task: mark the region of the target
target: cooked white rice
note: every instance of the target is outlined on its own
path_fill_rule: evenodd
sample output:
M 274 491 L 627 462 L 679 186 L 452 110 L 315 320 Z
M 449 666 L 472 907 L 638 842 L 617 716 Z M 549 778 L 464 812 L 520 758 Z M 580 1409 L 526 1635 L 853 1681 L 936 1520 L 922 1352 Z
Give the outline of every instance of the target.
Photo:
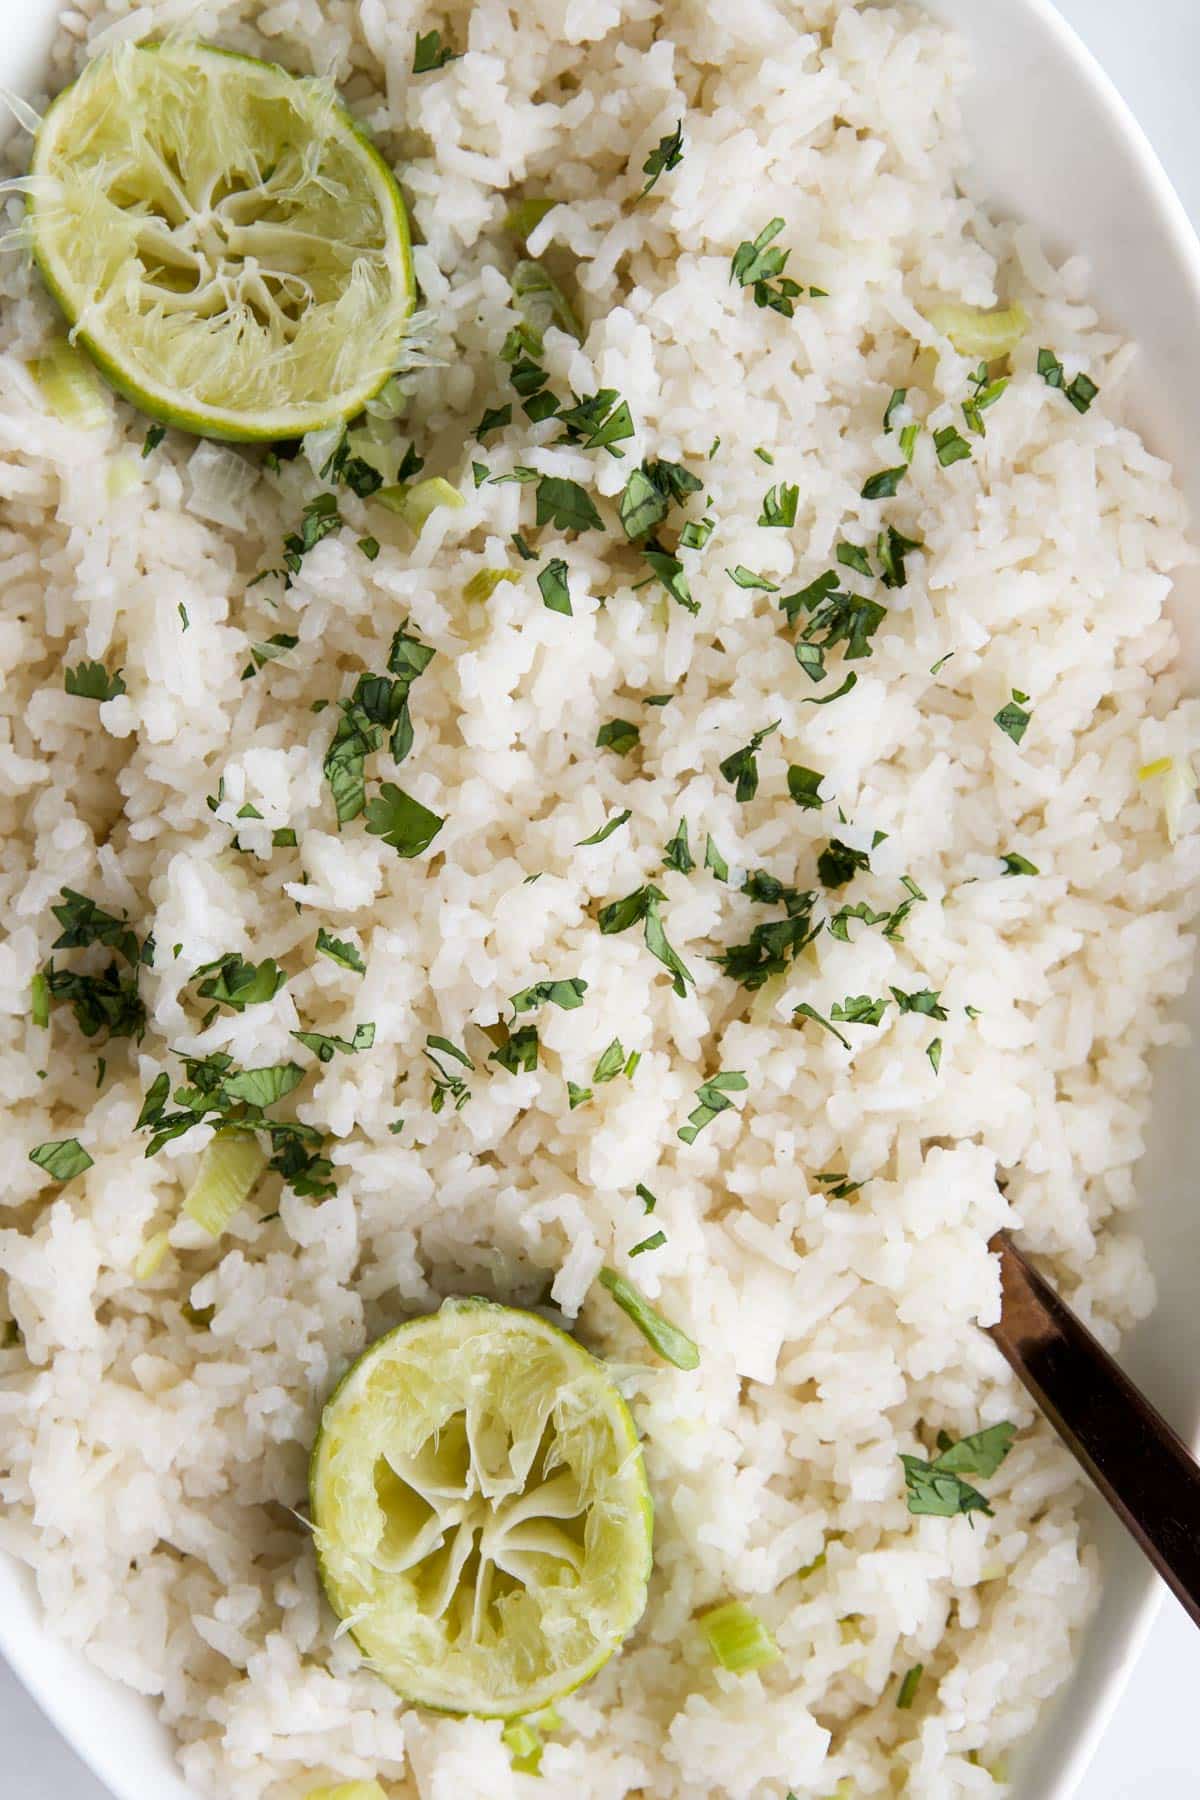
M 1171 474 L 1119 420 L 1133 355 L 1098 324 L 1079 263 L 1051 267 L 1027 231 L 994 224 L 960 198 L 962 46 L 913 10 L 825 0 L 480 0 L 431 14 L 408 0 L 79 1 L 64 17 L 50 91 L 96 46 L 178 25 L 334 78 L 400 170 L 414 212 L 433 357 L 398 428 L 466 497 L 412 539 L 397 519 L 344 493 L 348 528 L 311 551 L 291 592 L 249 586 L 317 488 L 303 457 L 261 477 L 220 524 L 203 515 L 205 452 L 177 434 L 140 462 L 145 423 L 119 402 L 91 433 L 56 420 L 28 370 L 57 323 L 19 251 L 5 256 L 0 397 L 4 1102 L 7 1110 L 0 1351 L 0 1543 L 33 1567 L 52 1628 L 160 1708 L 198 1794 L 293 1800 L 321 1782 L 377 1776 L 393 1797 L 561 1797 L 988 1795 L 1070 1662 L 1097 1580 L 1079 1525 L 1080 1481 L 981 1330 L 999 1312 L 991 1233 L 1016 1225 L 1107 1343 L 1149 1308 L 1152 1284 L 1127 1218 L 1148 1103 L 1147 1058 L 1188 975 L 1196 837 L 1169 845 L 1151 760 L 1187 756 L 1200 720 L 1171 677 L 1170 575 L 1189 554 Z M 650 1610 L 623 1654 L 562 1708 L 537 1787 L 513 1772 L 497 1725 L 407 1713 L 324 1607 L 304 1522 L 306 1455 L 331 1384 L 370 1338 L 461 1291 L 553 1305 L 617 1368 L 641 1426 L 659 1518 Z M 146 1159 L 134 1124 L 145 1088 L 176 1051 L 228 1051 L 247 1066 L 286 1060 L 297 1025 L 345 1034 L 369 1018 L 374 1049 L 315 1067 L 295 1110 L 333 1135 L 338 1193 L 320 1205 L 265 1184 L 215 1245 L 179 1214 L 205 1131 Z M 618 529 L 540 541 L 568 561 L 574 617 L 549 612 L 508 538 L 533 520 L 526 487 L 472 485 L 471 459 L 568 475 L 614 497 L 641 456 L 676 457 L 703 475 L 717 527 L 693 577 L 697 617 L 644 588 Z M 558 391 L 618 388 L 638 425 L 624 463 L 551 446 L 552 423 L 474 443 L 473 425 L 507 390 L 513 193 L 560 198 L 529 246 L 577 258 L 586 343 L 550 331 L 546 359 Z M 321 767 L 335 715 L 310 709 L 347 693 L 406 617 L 438 654 L 412 692 L 417 741 L 399 779 L 447 822 L 431 853 L 407 862 L 356 823 L 338 834 Z M 852 694 L 817 708 L 771 593 L 739 588 L 723 571 L 741 563 L 790 591 L 829 568 L 839 539 L 871 544 L 885 519 L 922 544 L 877 636 Z M 65 883 L 156 933 L 146 1040 L 97 1055 L 61 1007 L 47 1035 L 29 1015 Z M 763 1003 L 710 960 L 768 916 L 736 884 L 758 866 L 807 889 L 830 835 L 867 849 L 872 868 L 833 899 L 893 909 L 907 873 L 924 894 L 896 942 L 871 925 L 819 939 Z M 880 420 L 891 389 L 908 385 L 930 427 L 961 422 L 970 365 L 924 322 L 933 303 L 1021 298 L 1035 321 L 969 461 L 939 467 L 926 432 L 895 500 L 862 501 L 863 479 L 898 459 Z M 898 1455 L 1009 1418 L 1021 1433 L 987 1491 L 995 1517 L 911 1517 Z M 589 984 L 580 1010 L 541 1010 L 542 1068 L 513 1076 L 488 1063 L 487 1028 L 533 980 L 575 974 Z M 796 277 L 829 291 L 784 320 L 729 283 L 729 255 L 778 213 Z M 273 1001 L 199 1027 L 193 970 L 229 950 L 283 961 L 290 981 Z M 695 1376 L 658 1362 L 593 1279 L 605 1261 L 629 1272 L 702 1346 Z M 759 1676 L 716 1671 L 694 1616 L 725 1598 L 745 1598 L 773 1629 L 784 1657 Z M 594 911 L 650 879 L 662 885 L 668 934 L 696 975 L 682 999 L 635 932 L 602 937 Z M 854 1048 L 791 1012 L 889 988 L 938 990 L 947 1022 L 910 1014 L 843 1028 Z M 469 1105 L 432 1113 L 427 1034 L 467 1044 L 477 1065 Z M 749 1089 L 689 1147 L 677 1138 L 702 1079 L 744 1070 Z M 720 845 L 733 874 L 661 872 L 679 818 Z M 123 666 L 128 693 L 102 705 L 63 693 L 63 666 L 89 657 Z M 32 1145 L 75 1135 L 96 1165 L 61 1190 L 25 1158 Z M 740 806 L 717 764 L 772 720 L 756 799 Z M 1033 370 L 1039 344 L 1102 387 L 1083 416 Z M 642 1061 L 573 1112 L 566 1099 L 615 1036 Z M 682 116 L 686 157 L 634 208 L 644 157 Z M 463 58 L 414 80 L 413 34 L 436 25 Z M 755 524 L 771 481 L 800 485 L 794 530 Z M 313 951 L 319 925 L 362 946 L 363 979 Z M 1033 722 L 1019 747 L 992 722 L 1013 688 L 1027 692 Z M 510 564 L 521 577 L 472 609 L 461 591 L 476 570 Z M 820 812 L 786 797 L 789 762 L 825 773 Z M 626 758 L 593 746 L 610 717 L 640 724 L 641 748 Z M 280 630 L 300 645 L 245 682 L 249 646 Z M 654 1190 L 666 1245 L 627 1262 L 648 1229 L 636 1183 Z M 164 1230 L 171 1249 L 154 1274 L 135 1279 L 138 1252 Z M 621 807 L 633 818 L 600 845 L 576 847 Z M 914 1707 L 896 1708 L 897 1681 L 925 1665 Z M 1028 857 L 1037 877 L 1005 876 L 1003 853 Z M 824 1171 L 864 1185 L 829 1199 Z

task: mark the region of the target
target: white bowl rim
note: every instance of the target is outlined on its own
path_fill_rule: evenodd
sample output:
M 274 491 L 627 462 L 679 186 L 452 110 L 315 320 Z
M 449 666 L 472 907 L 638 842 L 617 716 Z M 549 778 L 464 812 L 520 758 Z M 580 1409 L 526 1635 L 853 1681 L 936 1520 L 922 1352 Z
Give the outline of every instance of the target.
M 1010 6 L 1023 9 L 1069 62 L 1108 120 L 1164 229 L 1200 317 L 1200 237 L 1137 116 L 1097 58 L 1051 0 L 1007 0 Z M 8 1613 L 0 1608 L 0 1653 L 19 1681 L 88 1769 L 111 1786 L 115 1800 L 144 1800 L 144 1789 L 131 1787 L 112 1765 L 109 1742 L 98 1741 L 83 1729 L 68 1674 L 79 1656 L 45 1630 L 32 1640 L 42 1647 L 32 1654 L 30 1633 L 16 1629 Z M 1139 1573 L 1140 1595 L 1126 1623 L 1119 1659 L 1096 1689 L 1082 1728 L 1077 1731 L 1055 1781 L 1052 1800 L 1071 1800 L 1119 1703 L 1166 1591 L 1146 1563 Z M 32 1595 L 34 1586 L 31 1572 L 0 1551 L 0 1586 Z M 1200 1455 L 1200 1392 L 1196 1394 L 1183 1435 Z M 953 0 L 917 0 L 921 4 L 954 17 Z

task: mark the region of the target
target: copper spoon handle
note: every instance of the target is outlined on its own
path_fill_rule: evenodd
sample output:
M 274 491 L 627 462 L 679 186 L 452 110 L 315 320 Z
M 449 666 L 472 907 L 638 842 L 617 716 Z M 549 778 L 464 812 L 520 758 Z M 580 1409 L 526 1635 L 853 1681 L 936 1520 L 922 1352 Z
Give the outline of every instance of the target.
M 1002 1318 L 990 1333 L 1012 1367 L 1195 1623 L 1200 1624 L 1200 1467 L 1176 1433 L 1131 1382 L 1099 1343 L 1003 1233 L 993 1242 L 1001 1259 Z

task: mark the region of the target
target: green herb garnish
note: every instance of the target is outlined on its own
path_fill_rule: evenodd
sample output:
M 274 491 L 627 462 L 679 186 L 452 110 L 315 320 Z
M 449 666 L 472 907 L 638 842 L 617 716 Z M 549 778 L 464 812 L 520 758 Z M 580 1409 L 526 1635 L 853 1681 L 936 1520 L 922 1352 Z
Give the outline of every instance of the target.
M 949 425 L 934 431 L 933 438 L 935 450 L 939 463 L 944 467 L 969 458 L 972 454 L 970 446 L 953 425 Z
M 104 664 L 100 662 L 82 662 L 74 668 L 66 668 L 64 676 L 64 686 L 66 694 L 102 702 L 108 701 L 128 691 L 120 667 L 110 676 Z
M 406 859 L 415 857 L 429 847 L 446 821 L 393 784 L 386 782 L 381 785 L 379 794 L 367 804 L 365 821 L 367 833 L 380 837 Z
M 967 1473 L 985 1479 L 994 1474 L 1009 1452 L 1017 1430 L 1011 1423 L 1003 1422 L 955 1442 L 943 1432 L 938 1435 L 939 1454 L 933 1461 L 903 1454 L 900 1459 L 904 1468 L 908 1509 L 912 1514 L 948 1517 L 980 1511 L 991 1517 L 993 1509 L 983 1494 L 960 1478 Z
M 799 485 L 782 483 L 768 489 L 763 499 L 758 524 L 764 527 L 794 527 L 797 513 Z
M 678 166 L 684 154 L 684 143 L 682 129 L 682 119 L 680 119 L 673 132 L 664 135 L 659 141 L 657 146 L 650 152 L 642 166 L 642 171 L 648 178 L 638 197 L 643 198 L 653 189 L 663 173 L 671 170 Z
M 64 1140 L 45 1142 L 34 1147 L 29 1153 L 29 1160 L 41 1167 L 56 1181 L 65 1182 L 93 1166 L 93 1159 L 75 1137 Z
M 201 998 L 209 999 L 240 1014 L 248 1005 L 268 1003 L 287 981 L 287 975 L 272 958 L 267 958 L 259 965 L 246 961 L 239 953 L 229 952 L 220 958 L 198 967 L 192 979 L 199 982 L 198 993 Z
M 1014 688 L 1011 692 L 1011 700 L 994 715 L 994 722 L 1016 744 L 1020 744 L 1031 720 L 1032 713 L 1026 710 L 1023 703 L 1028 701 L 1030 695 Z
M 677 1137 L 686 1144 L 692 1144 L 701 1131 L 719 1115 L 732 1107 L 732 1101 L 727 1097 L 729 1092 L 741 1092 L 747 1090 L 749 1084 L 744 1073 L 739 1071 L 719 1072 L 704 1082 L 696 1090 L 697 1105 L 689 1115 L 689 1122 L 677 1130 Z
M 337 963 L 361 975 L 366 972 L 366 965 L 361 952 L 353 945 L 346 941 L 334 937 L 322 927 L 317 931 L 316 950 Z
M 566 616 L 573 616 L 568 583 L 568 566 L 563 558 L 554 558 L 538 573 L 537 580 L 545 608 Z
M 655 1351 L 680 1370 L 691 1371 L 700 1365 L 700 1353 L 694 1342 L 650 1304 L 633 1284 L 610 1268 L 603 1268 L 597 1278 Z
M 722 760 L 719 765 L 720 771 L 727 781 L 735 784 L 735 798 L 740 803 L 745 803 L 753 799 L 758 789 L 759 777 L 757 762 L 757 752 L 766 738 L 778 729 L 780 721 L 776 720 L 753 735 L 749 742 Z
M 442 47 L 439 29 L 434 29 L 424 34 L 418 33 L 416 37 L 412 73 L 420 74 L 437 70 L 459 57 L 459 53 L 455 53 L 448 46 Z
M 603 521 L 592 500 L 583 487 L 575 481 L 553 476 L 542 476 L 538 481 L 536 499 L 536 523 L 539 527 L 549 524 L 560 530 L 579 531 L 602 528 Z
M 695 868 L 695 860 L 690 851 L 688 839 L 688 827 L 686 818 L 681 818 L 674 837 L 665 846 L 663 854 L 664 866 L 681 873 L 688 874 Z
M 588 984 L 582 978 L 572 978 L 540 981 L 510 997 L 510 1003 L 516 1016 L 522 1012 L 535 1010 L 544 1004 L 550 1003 L 568 1011 L 576 1009 L 582 1005 Z
M 329 1063 L 336 1052 L 351 1054 L 371 1048 L 374 1042 L 376 1028 L 373 1022 L 365 1022 L 355 1027 L 353 1039 L 310 1031 L 294 1030 L 290 1034 L 316 1055 L 323 1064 Z
M 489 1061 L 496 1063 L 510 1073 L 531 1072 L 537 1069 L 539 1054 L 539 1039 L 536 1027 L 529 1025 L 509 1032 L 504 1042 L 489 1054 Z
M 667 940 L 659 909 L 665 897 L 657 887 L 647 884 L 620 900 L 603 907 L 598 914 L 600 933 L 608 935 L 622 932 L 639 922 L 644 922 L 644 940 L 648 949 L 672 974 L 674 991 L 681 997 L 686 994 L 687 984 L 694 979 L 687 967 Z
M 870 500 L 894 497 L 901 483 L 908 471 L 908 459 L 903 464 L 876 472 L 865 481 L 861 490 L 861 497 Z
M 787 784 L 790 797 L 799 806 L 807 810 L 818 810 L 822 804 L 819 789 L 824 777 L 821 773 L 800 765 L 789 765 L 787 772 Z
M 640 741 L 640 727 L 630 721 L 619 719 L 611 719 L 600 726 L 595 742 L 597 747 L 612 749 L 617 755 L 625 755 L 631 752 Z
M 834 837 L 818 857 L 817 870 L 819 878 L 826 888 L 836 890 L 848 884 L 859 871 L 870 871 L 869 853 L 852 848 Z
M 576 847 L 583 847 L 598 844 L 604 841 L 630 819 L 632 813 L 627 808 L 608 821 L 595 832 L 582 840 L 578 840 Z

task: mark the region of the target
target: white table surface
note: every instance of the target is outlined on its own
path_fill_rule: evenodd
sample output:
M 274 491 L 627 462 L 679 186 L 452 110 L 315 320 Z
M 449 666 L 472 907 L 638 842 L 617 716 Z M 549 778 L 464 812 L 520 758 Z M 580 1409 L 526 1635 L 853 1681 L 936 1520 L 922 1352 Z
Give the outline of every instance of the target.
M 1105 66 L 1145 127 L 1194 221 L 1200 221 L 1200 0 L 1058 0 L 1058 5 Z M 1200 1733 L 1195 1716 L 1200 1685 L 1200 1638 L 1174 1599 L 1166 1596 L 1145 1650 L 1075 1800 L 1200 1800 Z M 25 1800 L 110 1800 L 105 1789 L 86 1771 L 0 1661 L 0 1738 L 4 1767 L 0 1791 Z

